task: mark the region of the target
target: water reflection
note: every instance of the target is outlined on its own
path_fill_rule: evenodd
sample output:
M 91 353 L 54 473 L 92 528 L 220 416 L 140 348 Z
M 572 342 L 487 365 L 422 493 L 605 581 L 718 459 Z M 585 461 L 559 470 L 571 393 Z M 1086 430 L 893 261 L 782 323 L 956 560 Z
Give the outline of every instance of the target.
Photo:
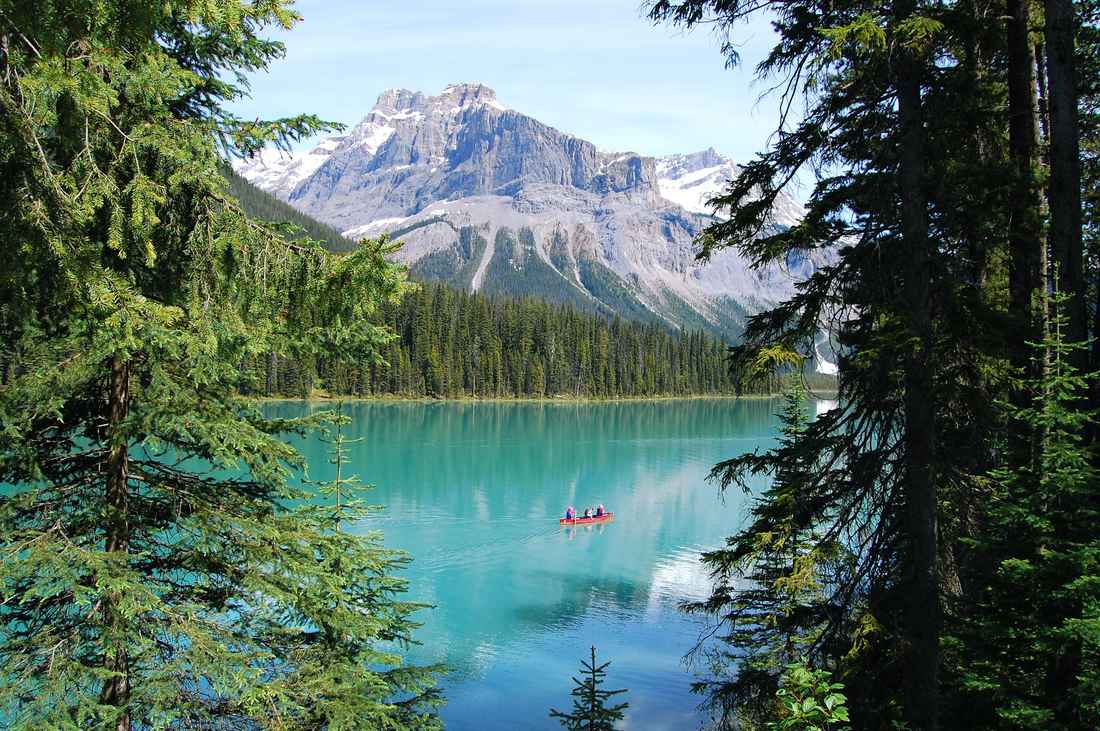
M 632 715 L 644 713 L 647 728 L 693 716 L 697 700 L 687 691 L 690 680 L 679 661 L 698 636 L 699 625 L 676 610 L 679 601 L 707 596 L 710 580 L 697 558 L 702 549 L 715 546 L 741 525 L 744 495 L 731 493 L 724 504 L 704 478 L 715 461 L 773 444 L 778 403 L 766 400 L 701 400 L 603 404 L 441 404 L 356 403 L 345 409 L 352 419 L 345 436 L 363 440 L 351 446 L 351 470 L 378 487 L 369 497 L 387 508 L 357 529 L 383 529 L 387 544 L 408 550 L 415 559 L 407 572 L 414 598 L 437 605 L 424 618 L 416 660 L 443 660 L 457 670 L 448 681 L 447 723 L 452 728 L 554 728 L 529 711 L 567 703 L 570 677 L 589 643 L 614 660 L 615 682 L 631 688 Z M 611 523 L 562 529 L 556 522 L 566 505 L 593 506 L 602 501 L 616 516 Z M 332 475 L 321 442 L 302 441 L 315 480 Z M 496 717 L 487 726 L 477 708 L 483 703 L 497 704 Z M 287 402 L 268 407 L 288 415 L 307 407 Z M 498 695 L 496 684 L 510 685 L 510 694 Z

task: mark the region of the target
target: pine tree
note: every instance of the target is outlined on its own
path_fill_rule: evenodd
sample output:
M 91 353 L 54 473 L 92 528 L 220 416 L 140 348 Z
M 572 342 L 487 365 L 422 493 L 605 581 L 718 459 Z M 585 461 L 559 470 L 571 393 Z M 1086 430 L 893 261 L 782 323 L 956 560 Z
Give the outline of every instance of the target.
M 1021 431 L 1042 435 L 1037 458 L 1026 452 L 1011 451 L 1014 460 L 989 472 L 988 492 L 979 517 L 982 528 L 966 545 L 977 555 L 981 574 L 972 580 L 981 590 L 960 600 L 950 642 L 959 723 L 979 728 L 1058 729 L 1094 728 L 1100 725 L 1100 537 L 1095 529 L 1100 522 L 1100 474 L 1096 445 L 1086 437 L 1098 413 L 1084 408 L 1093 374 L 1080 373 L 1075 367 L 1086 344 L 1069 340 L 1069 318 L 1062 314 L 1071 298 L 1054 296 L 1055 314 L 1050 332 L 1043 342 L 1032 344 L 1033 359 L 1049 361 L 1048 368 L 1022 380 L 1031 397 L 1026 407 L 1002 404 L 1009 419 L 1022 425 Z
M 349 632 L 357 622 L 376 624 L 380 607 L 393 617 L 391 636 L 401 649 L 407 649 L 414 626 L 407 617 L 426 605 L 393 600 L 407 590 L 407 582 L 394 576 L 411 561 L 403 551 L 386 548 L 378 531 L 357 535 L 344 532 L 342 526 L 360 524 L 380 510 L 361 499 L 365 489 L 356 474 L 345 475 L 343 471 L 348 462 L 348 447 L 362 440 L 345 438 L 343 429 L 350 421 L 339 402 L 326 423 L 322 441 L 331 445 L 329 461 L 335 471 L 332 479 L 315 483 L 316 494 L 329 499 L 332 503 L 315 507 L 319 519 L 336 539 L 316 560 L 326 565 L 331 582 L 329 602 L 342 606 L 343 613 L 358 613 L 360 617 L 336 616 L 338 621 L 321 623 L 316 629 L 317 641 L 311 652 L 301 654 L 301 674 L 308 679 L 310 706 L 299 722 L 303 728 L 322 728 L 328 730 L 374 728 L 376 724 L 393 723 L 401 728 L 436 727 L 436 719 L 420 712 L 437 704 L 443 699 L 434 684 L 434 675 L 444 672 L 441 666 L 420 668 L 403 666 L 400 655 L 379 649 L 374 631 Z M 379 709 L 379 684 L 388 691 L 399 688 L 399 694 L 390 699 L 396 709 Z M 362 673 L 363 667 L 391 666 L 378 673 Z M 364 566 L 372 567 L 369 573 L 362 572 Z M 363 608 L 374 608 L 368 615 Z
M 967 529 L 968 498 L 991 457 L 997 425 L 989 394 L 1004 387 L 1004 355 L 1021 332 L 1004 318 L 1005 234 L 1015 212 L 1006 202 L 1014 178 L 1005 148 L 1004 29 L 975 22 L 970 4 L 897 0 L 891 3 L 805 1 L 777 5 L 709 0 L 657 0 L 651 17 L 688 26 L 714 23 L 723 33 L 761 12 L 772 13 L 779 40 L 757 70 L 780 94 L 781 121 L 771 144 L 747 165 L 719 201 L 731 214 L 702 235 L 702 257 L 731 246 L 757 266 L 781 266 L 790 257 L 818 251 L 825 262 L 788 300 L 750 319 L 731 363 L 739 378 L 760 381 L 775 377 L 775 365 L 812 354 L 823 327 L 830 324 L 841 351 L 840 407 L 807 426 L 793 448 L 806 460 L 819 460 L 796 513 L 773 507 L 800 528 L 849 547 L 851 567 L 825 585 L 832 611 L 819 642 L 845 674 L 857 727 L 896 719 L 925 730 L 939 727 L 939 625 L 946 587 L 957 587 L 958 567 L 968 561 L 955 539 Z M 803 221 L 788 230 L 773 226 L 774 199 L 802 170 L 822 164 Z M 737 463 L 737 479 L 775 470 L 796 459 L 791 450 Z M 724 46 L 728 61 L 737 62 L 735 37 Z M 974 271 L 991 268 L 980 290 Z M 802 98 L 806 101 L 804 115 L 789 114 Z M 974 155 L 975 136 L 988 153 Z
M 610 661 L 597 666 L 595 646 L 592 646 L 590 660 L 582 661 L 581 678 L 572 677 L 575 686 L 571 693 L 573 700 L 573 710 L 569 714 L 551 708 L 550 717 L 557 718 L 563 727 L 572 731 L 613 731 L 616 722 L 623 719 L 629 704 L 624 702 L 608 706 L 608 702 L 615 696 L 627 692 L 625 689 L 607 691 L 602 687 L 606 677 L 606 668 L 610 665 Z
M 724 489 L 741 485 L 742 474 L 771 473 L 772 483 L 755 501 L 748 527 L 729 539 L 725 547 L 705 553 L 703 559 L 716 581 L 710 598 L 685 605 L 688 612 L 717 616 L 715 632 L 737 649 L 737 666 L 731 666 L 724 649 L 711 650 L 708 659 L 717 676 L 695 683 L 694 690 L 704 694 L 707 706 L 724 727 L 761 726 L 773 716 L 774 700 L 784 669 L 801 659 L 811 664 L 828 664 L 835 647 L 822 639 L 836 608 L 826 589 L 829 584 L 845 577 L 851 569 L 851 558 L 836 537 L 820 535 L 800 517 L 812 508 L 812 487 L 821 464 L 798 447 L 809 425 L 806 413 L 807 393 L 797 375 L 788 378 L 780 420 L 780 441 L 770 453 L 747 455 L 716 465 L 711 475 Z
M 384 242 L 366 242 L 347 256 L 334 256 L 308 238 L 288 240 L 285 229 L 249 219 L 226 190 L 224 155 L 245 155 L 327 129 L 310 116 L 267 122 L 237 120 L 222 105 L 244 93 L 239 75 L 281 57 L 284 48 L 257 35 L 267 26 L 291 27 L 297 18 L 282 1 L 144 2 L 114 0 L 80 3 L 0 1 L 0 252 L 5 260 L 0 289 L 0 336 L 8 374 L 0 393 L 0 483 L 11 486 L 0 498 L 0 709 L 12 730 L 363 728 L 436 726 L 433 669 L 404 666 L 399 648 L 411 639 L 413 604 L 399 600 L 404 585 L 391 574 L 403 560 L 368 538 L 335 527 L 359 514 L 354 502 L 335 515 L 296 486 L 303 460 L 284 437 L 319 425 L 321 418 L 271 419 L 238 395 L 260 383 L 241 365 L 275 353 L 300 365 L 307 385 L 319 353 L 328 362 L 370 360 L 393 339 L 390 330 L 370 324 L 377 306 L 402 296 L 405 274 L 385 259 L 394 249 Z
M 1032 674 L 1009 681 L 1008 658 L 1018 658 L 1007 622 L 994 644 L 971 643 L 951 658 L 953 677 L 941 683 L 941 607 L 954 626 L 964 611 L 980 627 L 998 550 L 970 550 L 987 536 L 993 506 L 1027 515 L 1039 509 L 1004 483 L 992 494 L 990 472 L 999 465 L 1038 467 L 1048 423 L 1005 416 L 1043 408 L 1044 396 L 1028 392 L 1048 361 L 1029 357 L 1028 341 L 1040 340 L 1046 313 L 1044 295 L 1060 282 L 1070 296 L 1067 342 L 1085 340 L 1080 300 L 1100 294 L 1095 244 L 1085 287 L 1079 262 L 1081 233 L 1095 242 L 1095 223 L 1081 231 L 1080 208 L 1079 164 L 1095 178 L 1097 83 L 1076 77 L 1076 68 L 1097 68 L 1095 2 L 1046 2 L 1044 44 L 1036 45 L 1035 3 L 804 1 L 777 4 L 716 0 L 656 0 L 650 17 L 690 27 L 712 26 L 726 36 L 726 62 L 738 62 L 735 29 L 740 22 L 766 12 L 780 39 L 756 70 L 778 92 L 781 121 L 771 142 L 716 201 L 731 213 L 701 236 L 701 257 L 731 246 L 758 266 L 779 265 L 811 250 L 826 262 L 785 302 L 751 318 L 731 360 L 738 380 L 769 380 L 792 357 L 809 355 L 826 324 L 840 347 L 839 407 L 809 424 L 790 446 L 730 461 L 723 481 L 733 484 L 801 462 L 812 465 L 795 510 L 778 494 L 767 499 L 768 529 L 800 533 L 844 545 L 844 569 L 821 583 L 827 618 L 815 640 L 816 664 L 843 672 L 856 728 L 900 722 L 919 729 L 1020 724 L 997 713 L 1023 706 L 1062 724 L 1068 712 L 1092 662 L 1083 633 L 1044 676 L 1049 680 L 1037 698 Z M 776 196 L 807 167 L 818 172 L 804 219 L 789 229 L 774 227 L 771 217 Z M 709 611 L 722 620 L 751 595 L 777 609 L 780 597 L 718 582 Z M 1039 512 L 1055 526 L 1049 545 L 1075 533 L 1077 514 L 1091 515 L 1071 500 L 1051 499 Z M 719 637 L 715 680 L 743 665 L 737 644 Z M 1050 623 L 1036 634 L 1020 632 L 1026 651 L 1065 639 Z M 969 665 L 976 666 L 969 691 L 985 696 L 984 721 L 971 723 L 972 699 L 961 686 Z M 1084 415 L 1100 403 L 1100 379 L 1092 377 L 1092 397 L 1061 404 Z M 1095 505 L 1095 479 L 1085 470 L 1070 484 Z M 1087 632 L 1071 601 L 1049 615 Z M 1076 440 L 1098 432 L 1084 417 L 1066 428 Z M 755 687 L 742 675 L 747 691 L 772 683 L 777 667 L 769 670 Z M 1067 593 L 1053 581 L 1041 585 L 1049 598 Z M 1084 576 L 1090 569 L 1087 551 L 1074 556 Z M 941 689 L 954 699 L 950 709 L 938 703 Z M 693 375 L 700 372 L 698 351 L 692 347 Z M 1033 612 L 1038 596 L 1018 597 Z M 1075 14 L 1078 50 L 1071 50 Z M 991 610 L 993 625 L 1005 618 Z

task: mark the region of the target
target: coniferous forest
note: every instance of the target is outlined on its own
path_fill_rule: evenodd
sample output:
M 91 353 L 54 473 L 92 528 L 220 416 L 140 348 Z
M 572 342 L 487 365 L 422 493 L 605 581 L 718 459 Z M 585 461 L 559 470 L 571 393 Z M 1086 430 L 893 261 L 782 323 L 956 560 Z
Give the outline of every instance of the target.
M 318 391 L 332 396 L 434 398 L 624 398 L 777 393 L 781 382 L 779 375 L 737 388 L 726 363 L 728 344 L 703 331 L 682 332 L 654 321 L 640 322 L 580 310 L 570 304 L 554 305 L 535 298 L 494 297 L 454 289 L 438 283 L 422 283 L 396 303 L 382 306 L 375 320 L 397 335 L 378 356 L 361 363 L 335 362 L 321 354 L 271 354 L 249 361 L 246 367 L 255 380 L 243 392 L 263 396 L 309 397 Z M 353 251 L 355 243 L 225 169 L 231 192 L 248 214 L 268 222 L 287 225 L 290 235 L 309 237 L 335 253 Z M 835 379 L 808 370 L 804 377 L 811 387 L 827 391 L 835 388 Z
M 1096 218 L 1100 180 L 1100 5 L 1090 0 L 975 2 L 791 2 L 780 4 L 717 0 L 658 0 L 648 6 L 654 22 L 718 32 L 728 64 L 736 67 L 747 21 L 771 21 L 777 38 L 753 75 L 774 92 L 781 112 L 774 139 L 740 174 L 720 200 L 732 217 L 712 225 L 702 241 L 704 253 L 732 246 L 761 265 L 806 250 L 834 250 L 837 258 L 808 279 L 795 297 L 752 318 L 730 361 L 739 377 L 750 381 L 806 353 L 821 319 L 832 320 L 840 347 L 839 407 L 809 422 L 791 395 L 779 445 L 766 453 L 731 455 L 711 475 L 721 490 L 745 487 L 754 475 L 768 474 L 772 484 L 752 506 L 749 524 L 703 558 L 716 579 L 709 597 L 688 607 L 711 620 L 716 641 L 700 651 L 712 674 L 696 688 L 727 727 L 959 729 L 1086 729 L 1100 727 L 1100 247 Z M 787 231 L 757 238 L 777 193 L 808 166 L 816 171 L 805 218 Z M 839 703 L 845 703 L 844 719 L 826 718 Z
M 308 396 L 317 388 L 332 395 L 413 397 L 527 398 L 558 397 L 613 399 L 637 397 L 735 394 L 735 385 L 726 366 L 727 344 L 701 332 L 677 333 L 657 325 L 603 317 L 533 299 L 494 298 L 454 290 L 440 284 L 423 284 L 404 296 L 398 304 L 383 307 L 378 321 L 398 336 L 381 348 L 380 357 L 359 363 L 334 362 L 321 355 L 311 358 L 266 356 L 250 360 L 248 369 L 255 381 L 246 392 L 267 395 Z M 751 386 L 756 393 L 774 393 L 780 380 L 773 378 Z M 808 374 L 807 380 L 828 391 L 835 380 Z
M 265 396 L 307 397 L 318 390 L 329 395 L 362 397 L 521 398 L 564 397 L 610 399 L 660 396 L 731 395 L 737 392 L 726 361 L 728 344 L 703 331 L 681 332 L 652 320 L 644 323 L 580 310 L 569 304 L 555 305 L 533 298 L 494 297 L 454 289 L 438 283 L 421 283 L 397 303 L 383 306 L 375 319 L 398 336 L 369 362 L 349 364 L 326 359 L 323 354 L 291 356 L 272 353 L 247 363 L 256 380 L 245 392 Z M 291 233 L 316 240 L 335 253 L 353 250 L 356 244 L 244 180 L 232 170 L 224 170 L 231 192 L 245 211 L 259 219 L 292 227 Z M 774 377 L 741 387 L 741 393 L 777 393 L 781 379 Z M 835 379 L 808 371 L 804 379 L 813 387 L 827 391 L 835 388 Z
M 714 499 L 743 490 L 747 500 L 702 556 L 705 589 L 674 603 L 702 623 L 691 677 L 710 729 L 1086 730 L 1100 728 L 1100 6 L 1098 0 L 789 0 L 656 0 L 645 5 L 653 24 L 718 32 L 727 65 L 737 67 L 746 22 L 771 22 L 775 45 L 752 72 L 779 106 L 775 133 L 716 201 L 725 210 L 696 241 L 703 259 L 729 247 L 760 268 L 817 253 L 822 264 L 784 301 L 753 316 L 736 344 L 522 299 L 493 299 L 409 281 L 390 240 L 364 240 L 345 252 L 333 232 L 299 219 L 311 236 L 284 227 L 286 208 L 251 214 L 226 179 L 225 164 L 341 128 L 314 115 L 249 120 L 230 111 L 249 92 L 248 79 L 287 53 L 270 35 L 300 21 L 290 0 L 0 0 L 0 725 L 13 731 L 343 731 L 441 728 L 443 665 L 410 660 L 428 607 L 409 596 L 408 555 L 385 543 L 350 466 L 343 411 L 265 409 L 256 395 L 629 397 L 786 390 L 778 429 L 749 449 L 726 433 L 711 441 L 730 451 L 709 473 Z M 582 626 L 589 605 L 660 612 L 657 575 L 587 584 L 588 553 L 551 578 L 556 611 L 521 606 L 521 628 Z M 536 500 L 521 500 L 520 526 L 536 515 L 558 548 L 611 546 L 655 522 L 664 533 L 691 521 L 654 512 L 645 468 L 630 478 L 633 512 L 607 531 L 571 534 Z M 554 712 L 565 727 L 646 726 L 641 693 L 610 706 L 593 646 L 573 712 Z M 836 406 L 810 417 L 804 386 L 823 327 L 840 352 Z M 801 176 L 813 177 L 804 217 L 789 229 L 768 225 L 777 195 Z M 318 433 L 334 478 L 312 482 L 297 438 Z M 665 591 L 699 563 L 667 564 Z M 495 573 L 515 557 L 500 551 L 488 562 Z M 465 443 L 448 459 L 476 466 Z M 462 549 L 485 552 L 499 533 Z M 521 412 L 526 405 L 462 405 Z

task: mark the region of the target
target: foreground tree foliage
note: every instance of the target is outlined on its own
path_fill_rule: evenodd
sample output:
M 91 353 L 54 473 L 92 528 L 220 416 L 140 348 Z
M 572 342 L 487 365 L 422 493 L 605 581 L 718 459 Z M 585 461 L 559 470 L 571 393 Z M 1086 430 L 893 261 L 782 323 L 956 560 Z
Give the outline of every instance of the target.
M 711 600 L 700 606 L 720 623 L 711 652 L 713 682 L 700 685 L 726 724 L 757 718 L 779 683 L 784 659 L 800 648 L 812 667 L 831 671 L 849 690 L 849 707 L 855 728 L 1031 728 L 1085 729 L 1100 725 L 1093 700 L 1100 634 L 1092 591 L 1096 555 L 1076 522 L 1100 501 L 1091 413 L 1100 394 L 1097 377 L 1078 375 L 1076 397 L 1064 399 L 1071 367 L 1084 375 L 1100 367 L 1097 332 L 1096 180 L 1096 5 L 1092 2 L 926 2 L 918 0 L 771 3 L 740 0 L 660 0 L 651 4 L 652 19 L 725 33 L 727 61 L 735 64 L 739 23 L 760 16 L 771 20 L 779 38 L 756 72 L 778 91 L 782 122 L 771 144 L 714 203 L 729 208 L 731 218 L 712 225 L 701 240 L 701 256 L 731 245 L 762 266 L 817 248 L 832 258 L 789 301 L 752 319 L 732 357 L 734 374 L 748 381 L 809 353 L 824 326 L 840 341 L 840 404 L 768 453 L 738 458 L 717 467 L 722 486 L 741 484 L 748 474 L 773 474 L 777 485 L 754 510 L 754 523 L 711 557 L 717 580 Z M 776 194 L 807 168 L 818 174 L 805 219 L 794 228 L 761 238 Z M 1061 355 L 1051 336 L 1050 292 L 1064 291 Z M 820 592 L 792 605 L 786 589 L 792 576 Z M 1026 545 L 1012 547 L 1007 521 L 1027 516 Z M 1010 627 L 1000 601 L 1010 601 L 1029 628 Z M 772 662 L 779 629 L 798 641 Z M 1036 583 L 1009 599 L 1010 584 L 1027 578 Z M 768 548 L 775 536 L 787 537 L 787 553 Z M 1030 342 L 1048 344 L 1035 358 Z M 774 630 L 760 616 L 781 618 Z
M 747 489 L 741 478 L 746 474 L 772 473 L 772 485 L 755 500 L 748 525 L 722 548 L 705 553 L 703 559 L 715 580 L 710 598 L 685 605 L 688 612 L 720 617 L 722 642 L 701 647 L 714 677 L 698 681 L 693 689 L 707 695 L 707 704 L 717 718 L 737 719 L 753 728 L 764 728 L 775 715 L 775 695 L 784 688 L 783 671 L 801 662 L 807 653 L 820 660 L 829 654 L 819 645 L 821 634 L 838 609 L 828 587 L 846 579 L 852 570 L 853 558 L 840 541 L 820 536 L 813 527 L 793 518 L 810 507 L 804 497 L 821 464 L 798 446 L 809 424 L 806 412 L 807 394 L 799 378 L 791 378 L 785 392 L 778 445 L 771 453 L 744 455 L 716 465 L 711 474 L 725 489 L 733 485 Z M 783 465 L 772 472 L 773 463 Z
M 283 48 L 256 35 L 267 25 L 290 27 L 296 18 L 283 0 L 1 2 L 0 7 L 0 331 L 0 485 L 0 718 L 7 729 L 342 729 L 435 727 L 434 669 L 404 666 L 400 653 L 415 626 L 395 570 L 405 559 L 370 537 L 338 529 L 363 514 L 357 501 L 344 497 L 336 507 L 310 506 L 294 478 L 302 459 L 279 435 L 314 427 L 315 421 L 272 421 L 238 398 L 245 361 L 263 353 L 314 353 L 369 362 L 393 336 L 369 322 L 374 309 L 404 292 L 404 275 L 385 260 L 387 246 L 369 242 L 339 258 L 309 239 L 288 240 L 281 229 L 250 220 L 228 194 L 220 169 L 226 154 L 245 154 L 326 128 L 314 117 L 243 123 L 220 106 L 245 92 L 241 75 L 281 56 Z
M 628 692 L 624 689 L 605 690 L 603 686 L 610 661 L 597 665 L 595 647 L 592 646 L 590 660 L 582 661 L 581 678 L 573 677 L 574 687 L 571 693 L 573 700 L 573 708 L 571 712 L 563 712 L 551 708 L 550 717 L 557 719 L 563 728 L 573 731 L 614 731 L 616 722 L 624 718 L 628 703 L 608 703 L 616 696 Z
M 811 669 L 802 663 L 791 663 L 786 668 L 776 695 L 779 702 L 779 720 L 768 724 L 769 731 L 851 731 L 845 723 L 849 720 L 841 684 L 831 682 L 828 671 Z
M 1034 358 L 1046 360 L 1045 375 L 1022 385 L 1036 396 L 1026 408 L 1005 407 L 1010 419 L 1032 432 L 1042 434 L 1036 459 L 1031 464 L 1002 466 L 989 472 L 991 502 L 983 513 L 987 524 L 964 542 L 975 558 L 967 566 L 978 575 L 966 578 L 976 590 L 956 600 L 956 619 L 945 645 L 951 654 L 959 705 L 954 714 L 965 727 L 1032 729 L 1086 728 L 1100 717 L 1100 530 L 1100 501 L 1096 500 L 1100 471 L 1096 444 L 1087 438 L 1098 417 L 1096 409 L 1087 405 L 1089 387 L 1096 374 L 1082 374 L 1074 368 L 1085 345 L 1065 340 L 1070 320 L 1056 309 L 1051 332 L 1044 342 L 1033 345 Z M 1059 306 L 1071 298 L 1058 297 Z

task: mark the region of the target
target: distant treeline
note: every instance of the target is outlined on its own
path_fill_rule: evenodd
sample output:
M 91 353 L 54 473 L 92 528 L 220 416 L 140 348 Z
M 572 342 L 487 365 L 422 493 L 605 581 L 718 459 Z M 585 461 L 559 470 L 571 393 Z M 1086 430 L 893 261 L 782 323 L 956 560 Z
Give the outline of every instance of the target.
M 456 290 L 440 284 L 425 284 L 385 311 L 381 319 L 399 335 L 384 351 L 385 362 L 350 366 L 276 356 L 253 364 L 257 392 L 268 395 L 305 396 L 318 389 L 338 395 L 416 397 L 528 398 L 549 397 L 600 398 L 726 394 L 735 392 L 727 367 L 727 344 L 702 332 L 673 332 L 656 324 L 612 319 L 530 298 L 497 298 Z M 761 384 L 756 392 L 774 391 L 778 384 Z
M 334 395 L 465 398 L 528 398 L 551 397 L 598 398 L 733 394 L 735 389 L 727 368 L 727 344 L 700 330 L 677 332 L 655 321 L 640 322 L 591 313 L 569 305 L 557 305 L 532 297 L 487 296 L 436 283 L 422 285 L 396 305 L 384 309 L 379 319 L 399 336 L 384 351 L 382 362 L 349 366 L 332 364 L 322 357 L 289 357 L 272 354 L 249 365 L 255 395 L 306 397 L 318 389 Z M 356 243 L 245 180 L 229 168 L 223 169 L 232 194 L 253 217 L 292 224 L 333 251 L 350 251 Z M 754 393 L 775 393 L 780 389 L 778 377 L 754 386 Z M 810 375 L 812 387 L 832 388 L 836 382 L 831 377 Z
M 300 229 L 301 234 L 322 243 L 330 251 L 339 252 L 350 251 L 356 247 L 356 242 L 345 237 L 335 229 L 301 212 L 274 196 L 251 183 L 227 166 L 223 166 L 222 171 L 229 184 L 229 192 L 250 216 L 266 221 L 288 223 Z

